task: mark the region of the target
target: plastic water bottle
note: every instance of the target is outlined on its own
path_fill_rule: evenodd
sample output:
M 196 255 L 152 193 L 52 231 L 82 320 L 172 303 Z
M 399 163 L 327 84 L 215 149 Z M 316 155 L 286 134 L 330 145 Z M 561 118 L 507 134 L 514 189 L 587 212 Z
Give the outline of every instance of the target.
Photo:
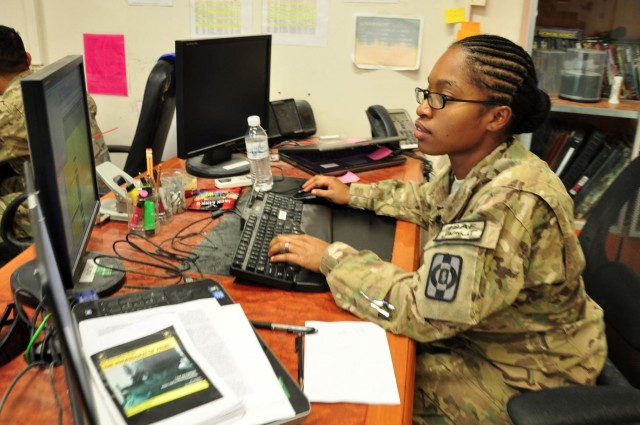
M 270 165 L 268 138 L 266 132 L 260 125 L 260 117 L 255 115 L 247 118 L 249 128 L 245 136 L 245 141 L 247 156 L 250 162 L 251 177 L 256 191 L 262 192 L 271 190 L 273 186 L 273 178 Z

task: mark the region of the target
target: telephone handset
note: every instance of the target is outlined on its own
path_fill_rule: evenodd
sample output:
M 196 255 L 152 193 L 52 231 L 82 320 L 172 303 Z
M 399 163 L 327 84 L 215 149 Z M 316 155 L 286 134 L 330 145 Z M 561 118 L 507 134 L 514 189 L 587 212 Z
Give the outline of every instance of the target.
M 418 147 L 418 142 L 413 133 L 415 126 L 413 121 L 407 111 L 403 109 L 387 109 L 380 105 L 372 105 L 365 111 L 369 120 L 373 137 L 381 137 L 402 136 L 406 138 L 400 142 L 400 149 L 414 149 Z

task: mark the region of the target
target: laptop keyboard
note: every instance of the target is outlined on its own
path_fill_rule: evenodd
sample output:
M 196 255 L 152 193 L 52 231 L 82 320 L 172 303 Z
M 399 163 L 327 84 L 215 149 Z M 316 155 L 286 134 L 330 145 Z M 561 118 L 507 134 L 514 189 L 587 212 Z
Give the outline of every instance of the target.
M 252 207 L 250 213 L 247 217 L 230 270 L 231 274 L 246 281 L 262 284 L 271 287 L 290 290 L 297 289 L 296 284 L 300 275 L 306 271 L 298 266 L 286 263 L 274 263 L 269 261 L 268 250 L 270 241 L 278 234 L 303 234 L 301 227 L 303 211 L 303 202 L 287 196 L 273 193 L 257 192 L 256 197 L 256 206 Z M 325 282 L 317 285 L 305 286 L 305 291 L 324 291 L 328 289 Z
M 200 281 L 148 289 L 143 291 L 129 293 L 112 297 L 98 299 L 79 303 L 74 308 L 74 313 L 79 320 L 95 317 L 101 317 L 137 311 L 161 306 L 172 305 L 203 298 L 216 297 L 222 305 L 231 301 L 220 302 L 224 298 L 224 293 L 218 283 L 210 279 L 205 279 Z

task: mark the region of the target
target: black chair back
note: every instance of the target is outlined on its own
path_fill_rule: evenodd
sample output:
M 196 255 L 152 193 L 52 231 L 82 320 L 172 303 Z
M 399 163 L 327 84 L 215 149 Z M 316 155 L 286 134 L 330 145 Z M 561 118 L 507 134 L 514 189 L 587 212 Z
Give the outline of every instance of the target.
M 124 167 L 125 172 L 134 177 L 140 172 L 146 172 L 146 148 L 152 148 L 154 165 L 158 164 L 161 160 L 168 134 L 175 111 L 176 102 L 174 61 L 170 58 L 161 58 L 154 66 L 148 78 L 144 94 L 140 116 L 136 130 Z
M 583 275 L 587 292 L 604 310 L 610 359 L 633 385 L 640 388 L 640 157 L 632 160 L 606 191 L 590 213 L 579 238 L 586 260 L 586 268 Z

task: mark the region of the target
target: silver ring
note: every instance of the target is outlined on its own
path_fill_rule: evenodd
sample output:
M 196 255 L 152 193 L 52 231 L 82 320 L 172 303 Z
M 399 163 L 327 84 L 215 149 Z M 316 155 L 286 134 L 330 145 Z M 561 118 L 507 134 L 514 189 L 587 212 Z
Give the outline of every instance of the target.
M 285 242 L 284 248 L 284 252 L 287 253 L 289 253 L 289 242 L 287 242 L 289 241 Z

